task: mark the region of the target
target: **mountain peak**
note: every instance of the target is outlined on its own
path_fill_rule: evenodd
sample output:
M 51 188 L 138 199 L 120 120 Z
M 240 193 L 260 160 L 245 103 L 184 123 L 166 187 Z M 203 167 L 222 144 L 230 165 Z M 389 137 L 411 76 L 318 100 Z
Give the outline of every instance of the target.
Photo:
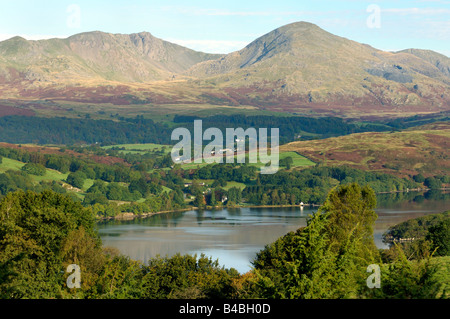
M 300 22 L 295 22 L 282 26 L 275 30 L 291 31 L 289 30 L 296 31 L 306 31 L 317 30 L 321 30 L 323 31 L 320 27 L 315 24 L 309 22 L 303 21 L 298 21 Z

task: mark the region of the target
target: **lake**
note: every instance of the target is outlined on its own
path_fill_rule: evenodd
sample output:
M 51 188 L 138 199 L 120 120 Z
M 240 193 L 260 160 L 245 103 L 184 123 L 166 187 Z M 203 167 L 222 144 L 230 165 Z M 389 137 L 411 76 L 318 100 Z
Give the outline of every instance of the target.
M 117 248 L 124 254 L 133 259 L 145 262 L 158 255 L 163 256 L 171 256 L 177 253 L 186 254 L 204 254 L 218 260 L 220 264 L 228 268 L 233 267 L 243 274 L 251 269 L 251 262 L 259 251 L 282 236 L 301 227 L 305 226 L 308 215 L 316 211 L 318 207 L 310 208 L 290 207 L 288 208 L 247 208 L 177 212 L 157 215 L 147 218 L 128 221 L 112 221 L 99 224 L 98 229 L 104 245 Z M 391 226 L 406 220 L 429 214 L 442 212 L 450 209 L 449 193 L 438 192 L 421 193 L 403 193 L 378 195 L 378 206 L 376 210 L 378 217 L 374 229 L 374 235 L 377 246 L 381 248 L 387 247 L 382 241 L 382 234 Z

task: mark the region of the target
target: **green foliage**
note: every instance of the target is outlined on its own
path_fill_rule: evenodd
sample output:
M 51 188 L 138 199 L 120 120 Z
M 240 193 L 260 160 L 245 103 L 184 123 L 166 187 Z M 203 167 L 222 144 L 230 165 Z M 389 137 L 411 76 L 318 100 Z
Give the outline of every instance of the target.
M 59 296 L 63 282 L 64 262 L 68 261 L 65 257 L 63 248 L 75 230 L 83 228 L 84 234 L 88 235 L 95 247 L 99 247 L 100 242 L 94 230 L 94 217 L 90 210 L 84 208 L 67 197 L 46 190 L 40 194 L 20 191 L 8 194 L 0 203 L 0 266 L 1 271 L 0 296 L 4 298 L 47 298 Z M 82 265 L 84 260 L 78 259 Z M 74 247 L 66 248 L 73 251 Z
M 112 216 L 124 211 L 132 211 L 138 214 L 153 209 L 160 211 L 180 204 L 178 197 L 179 191 L 165 192 L 160 196 L 150 196 L 144 203 L 120 205 L 113 204 L 103 205 L 97 203 L 87 208 L 63 195 L 48 191 L 37 193 L 21 191 L 7 194 L 0 203 L 0 298 L 39 298 L 133 299 L 268 298 L 444 298 L 448 297 L 448 274 L 449 260 L 428 257 L 420 260 L 408 260 L 400 245 L 397 254 L 389 264 L 382 264 L 376 252 L 371 249 L 373 241 L 372 225 L 375 219 L 373 212 L 375 201 L 373 191 L 355 184 L 336 187 L 327 197 L 327 202 L 307 221 L 307 226 L 280 238 L 260 252 L 253 262 L 254 270 L 241 276 L 236 270 L 221 268 L 217 262 L 205 256 L 178 255 L 162 258 L 151 258 L 147 266 L 121 255 L 116 251 L 101 247 L 101 242 L 95 230 L 95 214 Z M 429 227 L 429 241 L 440 247 L 448 241 L 448 219 Z M 68 289 L 65 282 L 69 274 L 64 271 L 68 264 L 79 264 L 82 272 L 81 289 Z M 366 287 L 367 267 L 371 263 L 381 264 L 381 289 L 370 289 Z M 100 182 L 95 187 L 104 187 Z M 93 191 L 92 195 L 102 195 Z
M 85 180 L 86 180 L 86 176 L 83 172 L 79 171 L 75 172 L 73 172 L 69 174 L 66 180 L 66 182 L 74 187 L 81 189 L 83 188 Z
M 170 258 L 165 258 L 157 257 L 150 260 L 149 265 L 144 268 L 145 275 L 143 279 L 143 298 L 150 299 L 180 299 L 229 298 L 233 291 L 231 287 L 231 280 L 239 275 L 236 270 L 227 270 L 219 266 L 218 261 L 214 261 L 202 254 L 198 259 L 197 256 L 185 255 L 183 256 L 178 254 Z
M 338 252 L 343 248 L 343 244 L 349 240 L 354 242 L 358 242 L 358 252 L 365 261 L 374 261 L 378 254 L 373 235 L 373 226 L 377 218 L 377 216 L 374 210 L 376 206 L 376 197 L 374 191 L 368 186 L 362 187 L 357 184 L 350 184 L 348 185 L 340 186 L 329 193 L 327 199 L 323 205 L 319 210 L 324 213 L 328 213 L 330 222 L 327 228 L 327 233 L 330 239 L 330 245 L 333 250 Z
M 9 192 L 13 192 L 17 190 L 35 190 L 36 188 L 31 178 L 25 172 L 19 171 L 14 171 L 10 170 L 4 173 L 0 173 L 0 194 L 5 195 L 9 193 Z
M 446 220 L 450 220 L 450 211 L 440 213 L 432 214 L 408 220 L 393 226 L 388 229 L 383 235 L 383 241 L 386 243 L 390 243 L 394 241 L 398 241 L 402 238 L 409 238 L 422 239 L 426 237 L 431 227 L 436 226 L 440 223 Z
M 362 188 L 355 184 L 351 184 L 334 190 L 329 195 L 327 201 L 309 221 L 306 227 L 281 238 L 258 254 L 254 264 L 257 277 L 255 284 L 256 297 L 271 298 L 345 298 L 357 296 L 359 292 L 366 267 L 374 262 L 378 257 L 373 240 L 373 233 L 372 229 L 376 216 L 373 210 L 375 203 L 375 195 L 369 187 Z
M 418 182 L 419 183 L 423 183 L 425 181 L 425 177 L 421 174 L 417 174 L 419 175 L 416 175 L 413 177 L 414 181 Z
M 44 166 L 40 164 L 31 163 L 27 163 L 20 169 L 23 171 L 29 174 L 39 176 L 43 176 L 46 174 L 46 170 Z
M 435 225 L 430 227 L 427 234 L 426 239 L 432 242 L 432 248 L 437 256 L 450 256 L 450 218 L 448 218 Z
M 409 188 L 413 188 L 417 186 L 415 182 L 385 174 L 373 172 L 368 172 L 343 166 L 344 167 L 316 167 L 304 169 L 300 171 L 280 171 L 275 174 L 259 176 L 258 183 L 247 186 L 244 190 L 242 196 L 249 202 L 256 204 L 261 203 L 262 197 L 265 193 L 270 198 L 269 203 L 273 205 L 281 205 L 281 195 L 285 194 L 287 203 L 293 205 L 298 205 L 300 202 L 318 204 L 322 204 L 325 200 L 328 193 L 334 187 L 339 184 L 357 183 L 364 186 L 368 185 L 376 192 L 381 192 L 403 190 Z
M 285 167 L 289 170 L 293 164 L 293 158 L 289 156 L 283 159 L 280 159 L 279 164 L 280 166 Z
M 430 258 L 409 261 L 400 246 L 397 246 L 399 253 L 393 262 L 383 265 L 381 273 L 381 288 L 368 291 L 366 297 L 370 298 L 391 299 L 433 299 L 441 297 L 445 297 L 445 292 L 442 294 L 443 283 L 436 275 L 439 269 L 438 265 Z
M 205 197 L 202 191 L 198 190 L 197 190 L 195 194 L 195 198 L 193 202 L 194 207 L 201 209 L 205 208 L 206 203 L 205 198 Z
M 442 183 L 441 180 L 434 177 L 427 177 L 424 182 L 424 185 L 429 188 L 432 189 L 439 189 L 442 187 Z
M 0 118 L 0 127 L 2 127 L 0 134 L 0 140 L 12 143 L 64 144 L 67 145 L 74 144 L 82 141 L 89 144 L 100 143 L 118 144 L 139 143 L 147 143 L 170 144 L 171 129 L 162 124 L 150 120 L 142 119 L 124 119 L 118 122 L 110 120 L 76 119 L 66 118 L 50 118 L 18 116 L 8 116 Z
M 115 254 L 109 255 L 93 286 L 86 292 L 86 297 L 98 299 L 138 299 L 142 297 L 143 293 L 142 288 L 143 284 L 142 280 L 144 275 L 142 270 L 144 266 L 140 262 L 132 260 L 128 257 L 119 255 L 118 253 L 113 253 Z

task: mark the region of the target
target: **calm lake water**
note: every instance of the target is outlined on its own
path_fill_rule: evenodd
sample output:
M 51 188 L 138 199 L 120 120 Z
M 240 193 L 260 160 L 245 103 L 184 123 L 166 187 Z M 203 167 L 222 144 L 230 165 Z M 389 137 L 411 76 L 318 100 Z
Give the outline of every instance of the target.
M 243 273 L 251 270 L 251 262 L 260 250 L 280 237 L 305 225 L 308 215 L 316 211 L 317 207 L 311 208 L 307 207 L 303 209 L 296 207 L 294 208 L 249 208 L 179 212 L 157 215 L 144 219 L 138 219 L 130 221 L 113 221 L 100 224 L 98 228 L 104 246 L 116 247 L 124 254 L 135 260 L 141 260 L 146 263 L 149 259 L 158 255 L 163 256 L 171 256 L 177 253 L 186 254 L 204 254 L 218 260 L 220 264 L 228 268 L 232 267 Z M 383 233 L 391 226 L 409 219 L 429 214 L 450 210 L 450 193 L 436 192 L 427 194 L 411 193 L 379 195 L 377 212 L 378 218 L 374 228 L 375 241 L 378 247 L 386 248 L 381 239 Z

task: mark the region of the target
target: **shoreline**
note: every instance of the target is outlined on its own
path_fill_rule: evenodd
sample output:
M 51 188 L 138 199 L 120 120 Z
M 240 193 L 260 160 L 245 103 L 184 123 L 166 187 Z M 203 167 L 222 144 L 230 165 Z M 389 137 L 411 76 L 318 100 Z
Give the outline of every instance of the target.
M 152 213 L 146 213 L 139 215 L 132 213 L 123 213 L 116 216 L 111 217 L 107 217 L 97 218 L 97 223 L 113 221 L 129 221 L 137 219 L 145 219 L 157 215 L 181 212 L 200 210 L 198 207 L 190 207 L 188 208 L 171 210 Z M 251 205 L 243 206 L 245 205 L 225 206 L 206 206 L 203 210 L 225 209 L 232 208 L 230 209 L 245 208 L 287 208 L 300 207 L 298 208 L 307 207 L 319 207 L 322 205 L 314 204 L 306 204 L 300 205 Z M 408 189 L 404 191 L 400 191 L 380 192 L 375 194 L 392 194 L 396 193 L 419 192 L 427 192 L 433 190 L 426 188 L 419 188 L 415 189 Z M 441 188 L 435 190 L 445 191 L 450 190 L 450 188 Z

